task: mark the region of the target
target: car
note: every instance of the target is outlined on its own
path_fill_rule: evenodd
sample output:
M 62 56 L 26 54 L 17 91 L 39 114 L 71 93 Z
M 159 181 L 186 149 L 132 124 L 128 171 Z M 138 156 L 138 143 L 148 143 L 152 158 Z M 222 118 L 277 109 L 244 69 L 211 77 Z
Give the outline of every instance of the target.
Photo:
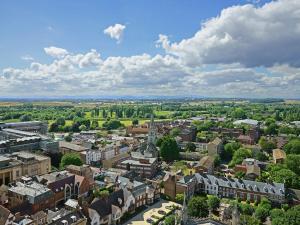
M 147 221 L 147 223 L 153 224 L 154 222 L 155 221 L 150 218 L 149 218 L 145 221 Z
M 166 211 L 160 210 L 157 212 L 162 215 L 166 215 L 168 213 L 164 212 Z

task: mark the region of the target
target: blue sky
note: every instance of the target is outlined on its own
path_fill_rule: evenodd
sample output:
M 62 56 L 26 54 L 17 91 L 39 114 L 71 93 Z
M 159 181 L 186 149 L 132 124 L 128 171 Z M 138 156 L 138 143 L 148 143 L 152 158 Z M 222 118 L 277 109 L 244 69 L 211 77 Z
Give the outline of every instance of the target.
M 286 52 L 286 57 L 277 59 L 268 55 L 252 56 L 259 53 L 248 49 L 234 50 L 235 46 L 244 46 L 247 41 L 258 41 L 252 35 L 256 30 L 255 23 L 260 24 L 263 20 L 264 13 L 268 15 L 265 26 L 277 19 L 281 22 L 294 21 L 298 17 L 286 18 L 271 17 L 270 11 L 274 10 L 274 15 L 281 13 L 276 4 L 286 4 L 290 1 L 295 3 L 294 10 L 298 7 L 297 1 L 289 0 L 281 0 L 277 3 L 271 1 L 201 0 L 178 1 L 174 0 L 152 1 L 141 0 L 113 1 L 66 1 L 56 0 L 40 1 L 34 0 L 23 1 L 5 0 L 0 2 L 0 88 L 2 81 L 3 88 L 0 94 L 4 96 L 19 95 L 26 95 L 25 86 L 44 85 L 43 89 L 33 90 L 32 95 L 55 96 L 73 95 L 74 91 L 67 83 L 74 85 L 84 78 L 86 84 L 78 84 L 83 95 L 120 95 L 127 93 L 134 95 L 164 94 L 168 95 L 185 94 L 185 89 L 191 90 L 191 87 L 181 86 L 180 83 L 184 82 L 195 87 L 210 86 L 206 92 L 202 90 L 189 93 L 191 95 L 231 97 L 241 93 L 232 92 L 232 87 L 238 86 L 238 82 L 248 82 L 253 87 L 242 94 L 244 96 L 251 94 L 258 97 L 265 97 L 270 94 L 262 89 L 270 89 L 272 96 L 277 97 L 282 84 L 287 85 L 286 82 L 291 80 L 291 72 L 298 74 L 298 64 L 296 52 Z M 214 36 L 221 39 L 215 45 L 224 41 L 243 41 L 234 45 L 220 57 L 214 53 L 223 50 L 212 48 L 208 40 L 212 40 Z M 294 44 L 298 41 L 285 37 L 274 40 L 274 46 L 264 41 L 257 44 L 262 47 L 277 48 L 278 43 L 282 45 L 274 54 L 279 53 L 286 43 L 282 42 L 287 40 Z M 66 57 L 89 54 L 96 60 L 87 62 L 88 66 L 77 66 L 74 59 L 70 60 Z M 298 75 L 291 84 L 292 93 L 281 93 L 285 97 L 295 97 L 299 94 L 298 83 Z M 121 38 L 110 37 L 110 32 L 103 32 L 109 27 L 114 30 L 116 23 L 123 27 L 120 32 Z M 231 18 L 247 18 L 247 12 L 252 23 L 245 20 L 245 26 L 254 26 L 245 31 L 245 27 Z M 50 51 L 60 51 L 56 49 L 50 49 L 47 53 L 45 48 L 53 47 L 66 50 L 66 54 L 55 56 Z M 234 26 L 241 26 L 240 35 L 232 28 L 227 25 L 231 23 Z M 69 69 L 62 70 L 55 67 L 59 62 Z M 217 76 L 224 78 L 224 84 L 215 82 Z M 196 51 L 195 53 L 184 40 L 189 40 Z M 214 88 L 229 89 L 216 94 Z M 260 81 L 275 77 L 267 84 Z M 224 10 L 229 11 L 227 16 L 220 16 Z M 133 72 L 132 65 L 140 64 Z M 209 20 L 205 30 L 202 24 Z M 202 32 L 200 40 L 195 34 Z M 137 57 L 138 62 L 133 62 L 132 57 Z M 143 88 L 142 82 L 149 82 L 150 87 L 145 83 Z M 104 84 L 96 86 L 95 81 Z M 291 27 L 297 34 L 296 27 Z M 92 54 L 95 50 L 100 55 Z M 245 4 L 250 6 L 244 9 Z M 237 57 L 232 56 L 238 52 Z M 207 74 L 215 71 L 215 74 Z M 245 76 L 253 78 L 245 79 Z

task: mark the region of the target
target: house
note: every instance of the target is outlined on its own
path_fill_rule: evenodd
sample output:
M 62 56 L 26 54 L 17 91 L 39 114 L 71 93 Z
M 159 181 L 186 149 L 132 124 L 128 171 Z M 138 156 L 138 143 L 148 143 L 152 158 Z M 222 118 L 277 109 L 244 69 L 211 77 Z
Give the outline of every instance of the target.
M 260 168 L 259 166 L 254 164 L 255 165 L 246 165 L 246 170 L 245 179 L 254 180 L 258 177 L 259 177 L 261 172 L 260 173 Z
M 64 141 L 59 141 L 59 150 L 63 155 L 69 153 L 78 153 L 80 156 L 83 162 L 87 161 L 86 160 L 86 152 L 90 149 L 88 148 L 77 144 Z
M 89 216 L 91 221 L 91 225 L 96 225 L 105 224 L 109 225 L 111 224 L 115 224 L 119 223 L 122 216 L 124 212 L 123 210 L 124 204 L 124 193 L 122 189 L 119 190 L 112 193 L 107 197 L 99 199 L 94 199 L 94 200 L 91 204 L 88 209 Z
M 23 182 L 18 182 L 12 185 L 8 190 L 8 205 L 11 210 L 15 212 L 20 212 L 24 213 L 33 214 L 39 211 L 55 207 L 54 200 L 54 196 L 53 192 L 49 188 L 42 184 L 36 182 L 30 179 L 24 179 Z
M 249 135 L 239 135 L 239 137 L 237 139 L 240 143 L 248 145 L 254 145 L 255 143 L 255 139 Z
M 48 210 L 47 221 L 48 222 L 44 224 L 51 225 L 84 225 L 88 224 L 87 221 L 87 219 L 82 213 L 79 209 L 75 210 L 67 210 L 64 208 L 61 209 L 57 211 L 54 211 Z
M 94 181 L 94 174 L 92 168 L 88 165 L 77 166 L 75 165 L 69 165 L 65 167 L 65 170 L 72 174 L 79 175 L 77 176 L 82 176 L 86 178 L 88 181 L 91 189 L 93 187 L 95 182 Z
M 275 164 L 284 163 L 284 162 L 286 158 L 286 154 L 283 150 L 279 149 L 273 149 L 273 159 Z
M 208 153 L 209 156 L 213 156 L 221 154 L 222 150 L 223 150 L 222 141 L 219 137 L 216 137 L 213 141 L 209 142 L 207 147 Z
M 22 176 L 29 176 L 42 175 L 50 172 L 51 168 L 51 160 L 49 157 L 28 152 L 20 151 L 22 152 L 16 152 L 12 154 L 7 154 L 4 156 L 0 156 L 0 186 L 3 184 L 7 185 L 12 182 L 20 180 Z
M 286 192 L 285 187 L 283 183 L 266 183 L 243 179 L 231 178 L 220 176 L 215 176 L 213 175 L 196 173 L 196 174 L 184 177 L 177 181 L 174 186 L 174 182 L 164 182 L 165 190 L 175 189 L 175 193 L 173 193 L 173 196 L 169 196 L 165 191 L 165 194 L 172 198 L 177 194 L 186 192 L 188 197 L 193 195 L 196 193 L 204 193 L 221 197 L 232 198 L 238 198 L 244 201 L 248 200 L 251 202 L 260 201 L 262 197 L 266 197 L 273 202 L 283 204 L 286 200 L 285 196 Z M 165 187 L 168 185 L 170 187 Z
M 14 216 L 8 209 L 1 205 L 0 206 L 0 224 L 3 225 L 13 225 L 13 222 Z
M 62 171 L 58 172 L 55 172 L 41 176 L 36 178 L 39 182 L 45 185 L 50 189 L 51 189 L 54 194 L 54 198 L 55 206 L 60 205 L 61 205 L 67 200 L 71 198 L 75 195 L 78 196 L 78 192 L 77 191 L 80 190 L 80 182 L 77 182 L 75 187 L 75 175 L 71 174 L 66 171 Z M 76 194 L 75 193 L 76 190 Z
M 212 174 L 214 173 L 214 157 L 210 156 L 205 156 L 201 158 L 198 166 L 195 168 L 197 172 L 201 173 L 205 173 Z

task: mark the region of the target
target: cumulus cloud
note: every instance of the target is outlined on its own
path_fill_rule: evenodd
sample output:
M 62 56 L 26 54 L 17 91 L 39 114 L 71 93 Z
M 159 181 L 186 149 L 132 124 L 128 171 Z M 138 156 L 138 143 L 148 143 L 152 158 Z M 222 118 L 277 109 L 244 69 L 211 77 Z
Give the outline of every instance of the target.
M 122 39 L 123 33 L 126 27 L 125 25 L 120 24 L 116 24 L 108 27 L 104 30 L 104 34 L 107 34 L 108 35 L 113 39 L 117 40 L 118 43 L 120 43 Z
M 50 47 L 45 47 L 44 50 L 46 54 L 51 56 L 55 58 L 61 58 L 68 54 L 68 51 L 65 49 L 52 46 Z
M 280 0 L 265 4 L 261 7 L 257 7 L 251 4 L 239 6 L 234 6 L 224 9 L 218 17 L 212 18 L 203 23 L 200 29 L 193 37 L 185 39 L 172 44 L 166 35 L 160 35 L 158 42 L 168 54 L 174 55 L 182 59 L 184 63 L 193 66 L 201 64 L 221 64 L 239 63 L 248 67 L 263 66 L 270 67 L 276 64 L 287 64 L 296 67 L 300 67 L 300 46 L 299 42 L 300 38 L 300 0 Z
M 177 43 L 172 43 L 166 35 L 161 34 L 156 44 L 165 50 L 164 54 L 151 55 L 143 54 L 121 57 L 116 56 L 104 58 L 95 49 L 82 53 L 72 53 L 63 48 L 51 47 L 45 48 L 45 53 L 53 57 L 52 62 L 46 64 L 35 60 L 26 68 L 6 68 L 0 71 L 0 95 L 39 95 L 70 95 L 74 96 L 87 95 L 164 95 L 232 97 L 300 97 L 300 69 L 299 64 L 300 48 L 299 38 L 300 26 L 298 18 L 300 10 L 300 5 L 294 0 L 282 0 L 266 4 L 260 8 L 252 5 L 236 6 L 223 10 L 220 16 L 209 20 L 203 24 L 201 29 L 192 37 L 182 40 Z M 121 37 L 114 34 L 116 41 Z
M 29 55 L 25 55 L 21 57 L 22 60 L 27 61 L 32 61 L 35 59 L 31 56 Z

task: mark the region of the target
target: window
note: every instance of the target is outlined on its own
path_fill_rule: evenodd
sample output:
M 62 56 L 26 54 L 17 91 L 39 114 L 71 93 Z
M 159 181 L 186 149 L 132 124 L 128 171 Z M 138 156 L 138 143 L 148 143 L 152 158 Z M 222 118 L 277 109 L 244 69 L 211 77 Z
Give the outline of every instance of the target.
M 19 177 L 20 176 L 19 171 L 18 169 L 16 172 L 16 177 Z

